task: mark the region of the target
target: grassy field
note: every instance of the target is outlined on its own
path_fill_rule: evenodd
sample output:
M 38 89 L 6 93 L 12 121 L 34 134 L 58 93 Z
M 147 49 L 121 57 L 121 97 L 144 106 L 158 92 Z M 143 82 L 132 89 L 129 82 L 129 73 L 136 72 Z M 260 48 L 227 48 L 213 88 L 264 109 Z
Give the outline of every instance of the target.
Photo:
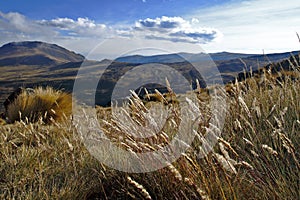
M 176 162 L 168 164 L 165 168 L 150 173 L 125 173 L 110 168 L 102 164 L 90 155 L 79 136 L 75 125 L 69 117 L 60 122 L 52 121 L 46 125 L 41 119 L 34 123 L 24 121 L 0 125 L 0 199 L 300 199 L 300 156 L 299 152 L 300 144 L 300 93 L 299 68 L 297 65 L 292 80 L 286 75 L 281 82 L 268 78 L 267 73 L 259 79 L 255 78 L 250 78 L 243 82 L 237 83 L 227 87 L 229 108 L 222 133 L 213 151 L 204 158 L 197 157 L 203 143 L 201 139 L 208 131 L 208 121 L 211 116 L 209 104 L 210 100 L 204 93 L 199 94 L 199 109 L 203 115 L 197 132 L 198 136 L 186 152 Z M 124 141 L 113 140 L 122 148 L 136 152 L 159 148 L 157 143 L 168 144 L 174 131 L 165 126 L 155 142 L 146 140 L 142 141 L 136 140 L 122 132 L 119 124 L 108 108 L 97 108 L 99 122 L 103 124 L 103 130 L 112 140 L 122 133 L 128 140 Z M 131 109 L 131 116 L 143 124 L 144 119 L 140 117 L 145 115 L 147 108 L 139 101 Z M 174 114 L 170 117 L 170 121 L 174 122 L 175 126 L 184 121 L 177 113 L 179 107 L 175 104 L 169 105 Z

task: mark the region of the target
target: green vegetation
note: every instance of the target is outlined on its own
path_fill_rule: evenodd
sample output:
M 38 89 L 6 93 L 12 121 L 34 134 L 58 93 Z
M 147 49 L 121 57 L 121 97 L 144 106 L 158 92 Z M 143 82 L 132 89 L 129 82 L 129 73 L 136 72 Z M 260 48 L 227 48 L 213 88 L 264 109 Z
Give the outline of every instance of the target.
M 231 92 L 228 98 L 229 109 L 222 133 L 213 151 L 204 158 L 197 158 L 197 154 L 201 151 L 201 139 L 209 128 L 207 123 L 211 114 L 209 110 L 209 97 L 199 101 L 199 108 L 203 119 L 199 125 L 198 136 L 186 153 L 173 163 L 169 163 L 167 167 L 154 172 L 133 174 L 117 171 L 101 164 L 89 154 L 79 137 L 74 124 L 70 120 L 66 120 L 48 125 L 41 121 L 32 123 L 23 119 L 19 122 L 0 126 L 0 199 L 171 199 L 300 199 L 300 165 L 299 161 L 300 137 L 300 95 L 299 66 L 296 65 L 292 80 L 289 76 L 283 76 L 281 81 L 263 76 L 259 79 L 250 77 L 247 81 L 234 83 L 226 89 Z M 110 109 L 97 108 L 100 121 L 106 134 L 121 147 L 134 152 L 144 151 L 159 148 L 158 143 L 168 143 L 174 131 L 165 126 L 155 141 L 145 140 L 141 141 L 135 140 L 120 129 L 120 125 Z M 129 115 L 140 123 L 145 122 L 146 118 L 139 117 L 145 115 L 147 108 L 143 106 L 143 102 L 136 99 L 131 106 L 132 111 Z M 177 115 L 178 106 L 171 106 L 174 115 L 168 120 L 178 124 L 186 120 Z M 114 140 L 120 133 L 129 140 L 123 141 Z M 31 109 L 35 109 L 37 105 L 29 104 Z

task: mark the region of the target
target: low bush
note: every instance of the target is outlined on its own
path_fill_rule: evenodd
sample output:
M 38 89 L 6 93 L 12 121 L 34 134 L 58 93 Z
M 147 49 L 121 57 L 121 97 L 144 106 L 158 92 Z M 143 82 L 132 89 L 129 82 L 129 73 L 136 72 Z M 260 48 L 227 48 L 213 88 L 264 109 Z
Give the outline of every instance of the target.
M 8 105 L 6 113 L 8 122 L 12 123 L 16 121 L 32 122 L 36 122 L 40 120 L 46 123 L 51 123 L 51 121 L 61 121 L 68 118 L 71 114 L 72 110 L 72 96 L 69 94 L 61 91 L 55 90 L 50 87 L 45 88 L 39 87 L 34 89 L 34 92 L 30 93 L 26 92 L 25 90 L 19 94 L 15 100 L 12 103 Z

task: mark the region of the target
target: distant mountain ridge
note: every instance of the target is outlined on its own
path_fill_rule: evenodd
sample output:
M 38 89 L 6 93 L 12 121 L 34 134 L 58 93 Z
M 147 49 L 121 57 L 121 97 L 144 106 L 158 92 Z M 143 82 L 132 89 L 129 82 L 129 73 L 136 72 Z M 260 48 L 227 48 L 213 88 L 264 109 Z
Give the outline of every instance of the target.
M 168 63 L 187 62 L 185 61 L 192 62 L 201 62 L 210 59 L 216 62 L 219 62 L 246 58 L 247 60 L 266 61 L 272 62 L 281 60 L 286 58 L 292 55 L 297 55 L 300 51 L 285 52 L 281 53 L 261 54 L 257 54 L 235 53 L 227 52 L 223 52 L 213 53 L 197 53 L 199 54 L 187 53 L 168 54 L 156 55 L 147 56 L 139 55 L 132 55 L 116 58 L 115 61 L 120 62 L 133 63 L 137 64 L 158 63 Z
M 208 61 L 206 60 L 211 59 L 214 61 L 230 60 L 233 59 L 249 57 L 254 56 L 259 56 L 259 54 L 249 54 L 237 53 L 223 52 L 219 52 L 217 53 L 199 53 L 195 54 L 191 53 L 185 53 L 167 54 L 157 55 L 147 56 L 137 55 L 133 55 L 122 57 L 115 59 L 115 61 L 119 62 L 123 62 L 139 64 L 156 63 L 154 62 L 161 63 L 168 63 L 187 62 L 185 61 L 192 62 L 197 62 Z
M 196 78 L 201 82 L 201 75 L 197 70 L 193 69 L 193 63 L 205 61 L 208 59 L 213 59 L 216 66 L 218 67 L 221 77 L 211 73 L 211 67 L 204 62 L 202 64 L 204 72 L 208 74 L 207 80 L 213 80 L 218 79 L 215 83 L 227 83 L 240 76 L 243 70 L 249 71 L 250 67 L 254 71 L 264 67 L 271 63 L 279 63 L 293 55 L 298 55 L 299 51 L 263 55 L 257 54 L 243 54 L 226 52 L 214 53 L 209 55 L 202 53 L 196 54 L 184 53 L 160 55 L 148 56 L 136 55 L 118 58 L 114 60 L 93 61 L 87 60 L 84 56 L 68 50 L 55 44 L 33 41 L 28 41 L 24 42 L 14 42 L 3 45 L 0 49 L 0 107 L 5 98 L 16 88 L 21 86 L 26 87 L 44 86 L 49 85 L 58 89 L 63 89 L 72 93 L 74 83 L 79 68 L 83 67 L 92 75 L 102 73 L 101 88 L 97 88 L 96 99 L 96 104 L 103 105 L 108 105 L 111 96 L 111 92 L 119 78 L 135 67 L 141 64 L 152 63 L 162 63 L 171 67 L 183 75 L 194 87 Z M 94 94 L 91 90 L 86 92 L 90 94 Z M 138 74 L 132 77 L 142 77 Z M 177 86 L 183 83 L 177 82 Z M 147 75 L 143 73 L 143 77 Z M 204 82 L 201 86 L 205 86 Z M 85 80 L 88 82 L 92 80 Z
M 298 55 L 300 51 L 293 51 L 289 52 L 266 54 L 254 54 L 234 53 L 226 52 L 212 53 L 208 54 L 204 53 L 195 54 L 189 53 L 167 54 L 150 56 L 134 55 L 117 58 L 115 61 L 120 62 L 127 63 L 140 64 L 155 63 L 172 64 L 177 63 L 181 65 L 185 65 L 182 63 L 189 63 L 193 64 L 197 63 L 201 63 L 201 67 L 204 67 L 206 72 L 209 72 L 209 69 L 214 66 L 208 66 L 213 65 L 217 67 L 220 73 L 223 80 L 215 80 L 220 83 L 220 82 L 227 83 L 233 81 L 236 77 L 240 76 L 240 72 L 253 70 L 254 71 L 271 63 L 275 63 L 280 62 L 288 58 L 293 55 L 294 56 Z M 207 67 L 205 63 L 206 61 L 210 61 Z M 210 78 L 214 77 L 212 74 L 212 77 L 207 77 Z

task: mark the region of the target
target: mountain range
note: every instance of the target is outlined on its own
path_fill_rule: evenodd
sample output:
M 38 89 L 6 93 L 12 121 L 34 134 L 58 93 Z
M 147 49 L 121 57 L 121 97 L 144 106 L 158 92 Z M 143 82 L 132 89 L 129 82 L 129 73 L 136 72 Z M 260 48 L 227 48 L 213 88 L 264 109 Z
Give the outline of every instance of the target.
M 234 53 L 226 52 L 222 52 L 205 54 L 207 53 L 200 53 L 196 54 L 190 53 L 165 54 L 161 55 L 146 56 L 138 55 L 132 55 L 115 59 L 115 61 L 120 62 L 134 63 L 138 64 L 157 63 L 175 63 L 188 61 L 193 63 L 206 61 L 210 59 L 218 63 L 225 61 L 245 59 L 248 60 L 255 60 L 261 62 L 275 62 L 289 57 L 292 55 L 296 55 L 300 52 L 298 51 L 280 53 L 266 54 L 267 55 L 259 54 L 254 54 Z
M 26 87 L 33 87 L 39 85 L 45 86 L 49 85 L 58 89 L 63 89 L 67 91 L 72 92 L 74 81 L 77 75 L 78 69 L 83 66 L 88 71 L 95 74 L 103 74 L 98 85 L 101 85 L 101 89 L 97 90 L 96 95 L 96 104 L 105 105 L 109 105 L 113 89 L 119 79 L 127 72 L 135 67 L 143 64 L 158 63 L 168 65 L 180 73 L 195 86 L 195 78 L 199 79 L 202 86 L 205 87 L 205 82 L 203 82 L 201 75 L 192 66 L 200 63 L 203 67 L 203 71 L 208 74 L 212 72 L 212 63 L 217 66 L 222 78 L 215 82 L 222 82 L 226 83 L 232 81 L 244 70 L 249 71 L 249 70 L 256 71 L 263 67 L 273 63 L 280 62 L 288 58 L 292 55 L 298 55 L 299 51 L 288 52 L 262 55 L 263 54 L 247 54 L 224 52 L 207 54 L 203 53 L 196 54 L 186 53 L 155 55 L 151 56 L 133 55 L 117 58 L 114 60 L 104 60 L 100 61 L 88 60 L 83 56 L 79 54 L 66 49 L 55 44 L 33 41 L 26 41 L 24 42 L 14 42 L 3 45 L 0 49 L 0 103 L 2 103 L 9 94 L 16 88 L 21 86 Z M 213 79 L 217 74 L 210 74 L 209 79 Z M 88 95 L 92 91 L 86 91 Z M 137 73 L 137 77 L 142 76 Z M 206 62 L 210 60 L 215 62 Z M 182 83 L 174 83 L 179 85 Z
M 153 63 L 172 63 L 189 61 L 190 62 L 195 62 L 208 61 L 206 60 L 211 59 L 214 61 L 230 60 L 239 58 L 243 58 L 257 55 L 255 54 L 245 54 L 235 53 L 225 52 L 221 52 L 219 53 L 210 53 L 212 54 L 200 53 L 197 54 L 189 53 L 165 54 L 161 55 L 146 56 L 138 55 L 132 55 L 124 57 L 117 58 L 115 61 L 119 62 L 136 63 L 140 64 Z

